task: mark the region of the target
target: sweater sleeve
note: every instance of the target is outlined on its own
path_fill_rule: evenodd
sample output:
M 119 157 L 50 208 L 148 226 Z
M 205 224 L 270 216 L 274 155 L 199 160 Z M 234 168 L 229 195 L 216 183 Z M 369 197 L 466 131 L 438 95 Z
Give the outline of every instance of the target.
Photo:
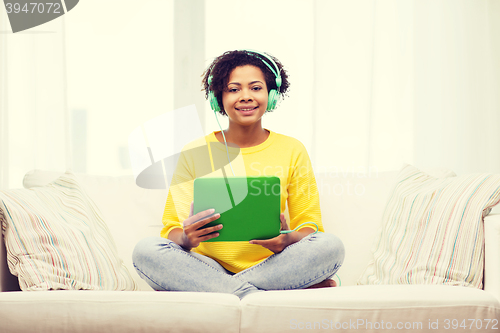
M 183 221 L 189 217 L 190 207 L 193 197 L 192 187 L 193 189 L 194 176 L 191 166 L 185 154 L 181 154 L 171 182 L 162 220 L 164 226 L 160 233 L 161 237 L 168 238 L 170 231 L 176 228 L 183 228 Z
M 296 150 L 291 161 L 293 166 L 288 187 L 288 196 L 287 201 L 290 218 L 290 229 L 294 229 L 303 223 L 310 222 L 314 222 L 318 227 L 318 231 L 324 231 L 321 218 L 321 214 L 319 196 L 317 185 L 308 153 L 302 143 L 298 142 Z M 305 227 L 309 227 L 316 229 L 313 224 L 308 224 L 299 228 L 299 230 Z

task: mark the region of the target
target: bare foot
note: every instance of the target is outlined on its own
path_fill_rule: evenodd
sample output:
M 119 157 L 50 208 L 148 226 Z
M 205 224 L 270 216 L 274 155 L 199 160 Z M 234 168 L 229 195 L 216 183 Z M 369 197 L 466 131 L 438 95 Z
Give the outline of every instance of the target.
M 305 289 L 321 288 L 334 287 L 336 287 L 336 283 L 335 281 L 331 279 L 328 279 L 321 282 L 311 286 Z

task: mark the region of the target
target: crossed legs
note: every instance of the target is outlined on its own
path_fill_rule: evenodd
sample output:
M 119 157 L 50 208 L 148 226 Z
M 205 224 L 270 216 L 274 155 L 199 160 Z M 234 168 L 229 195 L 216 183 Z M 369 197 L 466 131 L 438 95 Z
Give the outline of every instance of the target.
M 262 262 L 236 274 L 229 272 L 216 261 L 208 257 L 184 249 L 175 243 L 167 239 L 159 237 L 151 237 L 140 241 L 134 249 L 133 258 L 134 265 L 138 273 L 153 289 L 161 291 L 188 291 L 232 293 L 241 298 L 248 294 L 262 290 L 276 290 L 303 289 L 317 284 L 332 277 L 342 264 L 344 259 L 344 247 L 342 243 L 336 236 L 326 233 L 312 234 L 289 246 L 280 253 L 272 255 Z

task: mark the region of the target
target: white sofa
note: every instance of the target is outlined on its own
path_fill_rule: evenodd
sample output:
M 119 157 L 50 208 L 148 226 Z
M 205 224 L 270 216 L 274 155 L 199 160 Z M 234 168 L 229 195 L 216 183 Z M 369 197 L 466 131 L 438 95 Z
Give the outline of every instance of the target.
M 378 332 L 393 329 L 410 332 L 417 331 L 447 332 L 457 330 L 471 332 L 499 332 L 500 322 L 500 214 L 490 214 L 485 219 L 485 267 L 484 290 L 471 288 L 435 285 L 387 285 L 361 286 L 355 284 L 371 257 L 371 248 L 396 172 L 377 172 L 373 170 L 368 173 L 320 173 L 316 175 L 320 193 L 323 222 L 326 231 L 338 235 L 345 244 L 346 252 L 345 262 L 338 273 L 342 286 L 334 288 L 285 291 L 271 291 L 253 294 L 240 301 L 237 296 L 226 294 L 178 292 L 155 292 L 139 278 L 132 266 L 131 255 L 135 244 L 144 237 L 159 234 L 163 209 L 167 192 L 163 190 L 148 190 L 137 187 L 132 177 L 113 177 L 78 175 L 79 180 L 101 210 L 116 243 L 119 254 L 137 283 L 138 291 L 60 291 L 20 292 L 17 279 L 8 272 L 3 237 L 0 246 L 0 332 L 225 332 L 294 332 L 298 330 L 327 330 Z M 32 171 L 25 176 L 24 186 L 28 188 L 43 185 L 58 177 L 58 172 Z M 432 170 L 442 175 L 444 170 Z

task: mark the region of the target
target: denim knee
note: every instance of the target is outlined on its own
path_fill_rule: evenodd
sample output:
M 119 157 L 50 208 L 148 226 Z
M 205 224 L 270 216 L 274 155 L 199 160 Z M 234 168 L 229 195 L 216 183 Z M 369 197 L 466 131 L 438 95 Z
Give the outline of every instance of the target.
M 317 247 L 317 255 L 323 257 L 327 261 L 334 261 L 336 265 L 341 266 L 344 260 L 345 256 L 345 250 L 343 242 L 336 235 L 328 233 L 318 233 L 311 236 L 313 237 Z
M 159 246 L 163 245 L 170 240 L 160 237 L 149 237 L 143 239 L 138 242 L 134 248 L 132 255 L 132 259 L 135 266 L 140 263 L 143 262 L 146 258 L 150 257 L 157 251 Z

